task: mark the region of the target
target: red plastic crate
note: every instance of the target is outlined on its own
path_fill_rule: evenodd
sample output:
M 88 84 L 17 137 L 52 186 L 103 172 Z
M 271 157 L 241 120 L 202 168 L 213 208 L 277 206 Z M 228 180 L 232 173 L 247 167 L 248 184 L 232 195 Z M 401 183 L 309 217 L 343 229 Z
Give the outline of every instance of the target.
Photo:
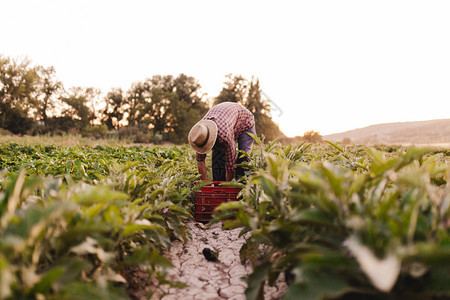
M 232 201 L 237 201 L 237 195 L 240 191 L 240 188 L 229 186 L 220 186 L 219 184 L 224 181 L 214 181 L 209 185 L 202 187 L 200 191 L 195 194 L 195 213 L 194 217 L 196 221 L 207 222 L 211 220 L 213 214 L 219 212 L 213 210 L 222 203 Z

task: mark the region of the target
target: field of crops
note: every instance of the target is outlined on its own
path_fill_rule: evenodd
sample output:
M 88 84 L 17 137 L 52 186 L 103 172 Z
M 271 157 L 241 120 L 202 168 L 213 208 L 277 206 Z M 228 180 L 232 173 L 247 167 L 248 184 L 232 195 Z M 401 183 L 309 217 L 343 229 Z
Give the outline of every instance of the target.
M 221 214 L 215 214 L 214 223 L 223 219 L 224 228 L 241 228 L 249 237 L 240 252 L 242 262 L 251 261 L 255 271 L 248 277 L 247 299 L 261 299 L 264 285 L 272 285 L 281 275 L 290 285 L 284 297 L 288 299 L 344 298 L 349 299 L 450 299 L 450 150 L 385 147 L 340 146 L 335 144 L 283 146 L 274 142 L 265 144 L 256 141 L 245 177 L 233 184 L 242 187 L 242 200 L 221 205 Z M 24 145 L 16 143 L 2 143 L 0 151 L 0 299 L 89 299 L 123 299 L 129 297 L 134 284 L 133 275 L 136 268 L 146 271 L 154 293 L 162 284 L 182 288 L 184 283 L 167 280 L 167 270 L 172 263 L 162 255 L 175 239 L 186 241 L 190 238 L 185 221 L 192 219 L 193 195 L 199 186 L 194 183 L 198 178 L 194 154 L 188 147 L 94 146 Z

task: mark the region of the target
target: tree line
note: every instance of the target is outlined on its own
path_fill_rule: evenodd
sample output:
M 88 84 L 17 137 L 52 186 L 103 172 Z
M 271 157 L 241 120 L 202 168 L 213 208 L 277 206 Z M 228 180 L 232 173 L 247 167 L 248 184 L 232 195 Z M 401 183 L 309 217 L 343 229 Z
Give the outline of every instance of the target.
M 34 66 L 28 58 L 16 59 L 0 55 L 0 129 L 3 133 L 35 135 L 44 134 L 56 135 L 65 133 L 82 134 L 88 136 L 98 136 L 115 135 L 119 137 L 133 138 L 133 142 L 160 142 L 185 143 L 190 129 L 209 110 L 212 105 L 227 101 L 242 103 L 255 115 L 257 135 L 265 135 L 266 140 L 285 137 L 277 125 L 270 117 L 270 102 L 261 98 L 261 88 L 258 78 L 247 79 L 240 75 L 227 75 L 221 92 L 215 98 L 208 98 L 201 90 L 201 85 L 194 77 L 182 74 L 175 77 L 171 75 L 155 75 L 142 81 L 133 83 L 129 89 L 125 91 L 120 88 L 113 88 L 103 96 L 99 89 L 92 87 L 72 87 L 67 90 L 57 77 L 54 67 Z

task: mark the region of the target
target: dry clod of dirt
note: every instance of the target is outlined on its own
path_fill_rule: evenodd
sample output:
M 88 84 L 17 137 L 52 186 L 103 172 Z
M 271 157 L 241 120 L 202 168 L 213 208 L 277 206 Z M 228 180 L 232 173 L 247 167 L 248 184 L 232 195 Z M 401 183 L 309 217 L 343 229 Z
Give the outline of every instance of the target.
M 163 294 L 154 294 L 152 299 L 174 300 L 179 299 L 187 300 L 194 299 L 224 299 L 241 300 L 245 299 L 245 290 L 248 284 L 240 278 L 247 276 L 252 273 L 252 268 L 250 264 L 242 265 L 239 256 L 239 251 L 245 240 L 245 237 L 239 237 L 240 229 L 228 230 L 222 230 L 222 223 L 217 223 L 208 228 L 202 224 L 192 221 L 188 223 L 192 235 L 192 239 L 185 243 L 179 241 L 173 242 L 170 252 L 165 255 L 173 262 L 174 266 L 169 272 L 169 279 L 173 281 L 180 281 L 186 283 L 188 287 L 179 289 L 175 288 L 163 288 Z M 274 299 L 280 299 L 285 291 L 286 285 L 283 281 L 279 280 L 274 287 L 265 287 L 265 299 L 269 300 Z M 218 261 L 208 261 L 203 253 L 204 248 L 212 249 L 218 253 Z

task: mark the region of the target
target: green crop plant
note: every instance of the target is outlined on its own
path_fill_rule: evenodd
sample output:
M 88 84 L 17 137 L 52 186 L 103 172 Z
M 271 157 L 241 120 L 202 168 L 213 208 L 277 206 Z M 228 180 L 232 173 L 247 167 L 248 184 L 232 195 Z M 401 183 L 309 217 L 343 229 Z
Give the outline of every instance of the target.
M 248 278 L 247 299 L 262 299 L 264 284 L 272 285 L 279 278 L 284 276 L 289 285 L 285 299 L 387 299 L 425 299 L 450 297 L 450 192 L 448 158 L 441 153 L 428 149 L 400 148 L 395 152 L 384 152 L 372 148 L 352 147 L 343 148 L 339 145 L 330 143 L 329 147 L 319 146 L 303 154 L 293 162 L 277 146 L 261 145 L 253 151 L 258 167 L 248 168 L 249 177 L 245 183 L 241 183 L 243 200 L 224 204 L 217 208 L 221 210 L 213 222 L 234 215 L 234 220 L 225 220 L 226 228 L 242 228 L 241 234 L 251 234 L 241 250 L 241 261 L 251 260 L 255 270 Z
M 240 228 L 249 235 L 240 252 L 242 262 L 250 259 L 255 269 L 248 279 L 247 299 L 260 299 L 265 284 L 272 284 L 279 278 L 288 282 L 287 299 L 319 299 L 323 298 L 368 299 L 401 298 L 444 299 L 449 297 L 450 232 L 449 159 L 447 150 L 381 146 L 370 148 L 362 146 L 344 147 L 338 144 L 314 145 L 306 143 L 283 146 L 275 141 L 265 144 L 255 135 L 256 143 L 250 155 L 251 160 L 242 164 L 247 175 L 228 184 L 242 187 L 242 200 L 223 204 L 212 222 L 225 219 L 225 228 Z M 140 268 L 148 274 L 149 296 L 165 283 L 180 288 L 182 283 L 167 281 L 167 270 L 172 264 L 161 254 L 169 250 L 173 240 L 187 241 L 190 236 L 185 222 L 192 217 L 193 195 L 199 188 L 194 152 L 188 147 L 94 146 L 21 145 L 9 142 L 0 146 L 0 299 L 32 298 L 86 298 L 121 299 L 128 298 L 133 279 L 132 268 Z
M 170 249 L 171 241 L 175 239 L 186 240 L 190 237 L 184 222 L 191 217 L 192 195 L 197 189 L 195 182 L 198 178 L 191 162 L 193 155 L 185 148 L 169 147 L 103 147 L 23 146 L 16 144 L 0 146 L 0 161 L 2 169 L 0 195 L 0 299 L 33 298 L 84 298 L 120 299 L 127 298 L 126 288 L 130 288 L 130 270 L 137 266 L 148 274 L 148 282 L 153 284 L 149 296 L 163 283 L 182 288 L 182 283 L 166 280 L 167 268 L 173 266 L 161 253 Z

